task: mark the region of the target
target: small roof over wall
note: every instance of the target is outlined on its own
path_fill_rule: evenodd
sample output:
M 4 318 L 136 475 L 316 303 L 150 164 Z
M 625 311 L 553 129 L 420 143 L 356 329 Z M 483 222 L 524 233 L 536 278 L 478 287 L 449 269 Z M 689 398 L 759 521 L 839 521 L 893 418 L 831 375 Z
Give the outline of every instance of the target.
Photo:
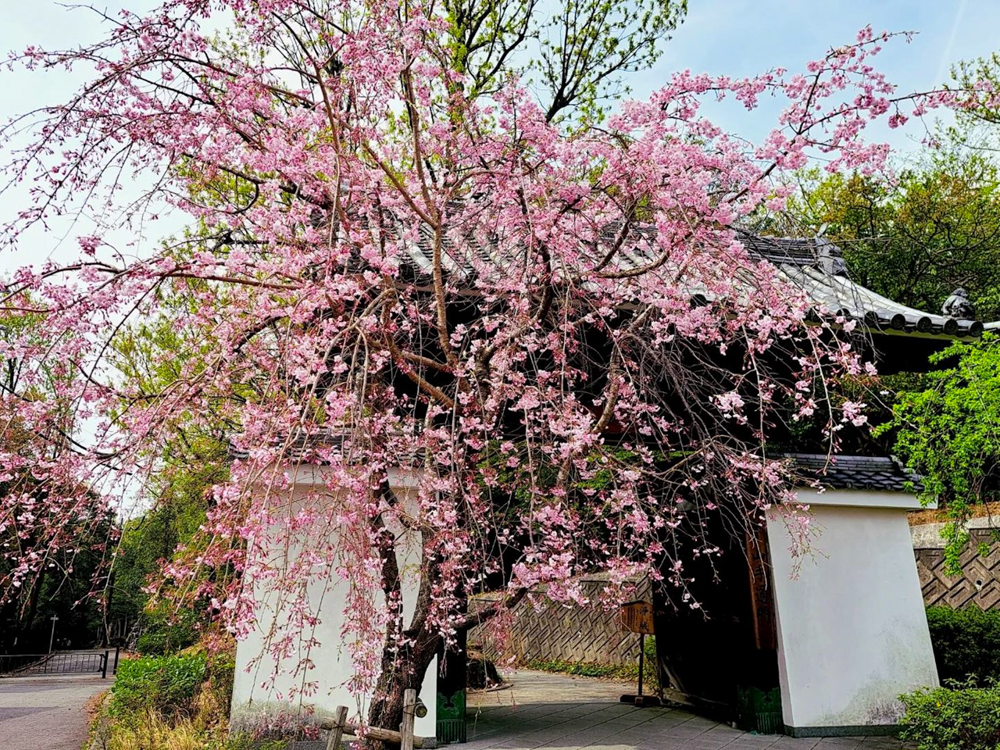
M 810 484 L 817 483 L 822 487 L 829 489 L 863 490 L 914 494 L 920 490 L 919 478 L 906 470 L 899 461 L 891 457 L 870 457 L 864 456 L 813 454 L 785 454 L 794 464 L 796 474 Z

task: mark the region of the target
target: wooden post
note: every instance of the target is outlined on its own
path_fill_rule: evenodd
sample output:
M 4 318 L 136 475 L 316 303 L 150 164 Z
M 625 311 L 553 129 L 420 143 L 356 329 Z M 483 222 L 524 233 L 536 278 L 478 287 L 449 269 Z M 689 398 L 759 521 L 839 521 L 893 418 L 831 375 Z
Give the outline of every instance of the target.
M 404 693 L 403 712 L 402 722 L 400 726 L 400 750 L 414 750 L 414 734 L 415 712 L 417 697 L 417 691 L 414 689 L 406 689 Z
M 347 706 L 337 706 L 336 713 L 335 724 L 329 733 L 326 750 L 339 750 L 340 744 L 346 725 L 348 710 Z
M 402 737 L 400 732 L 377 727 L 365 727 L 364 734 L 368 737 L 397 745 L 402 745 Z M 358 736 L 361 729 L 357 724 L 345 723 L 343 731 L 343 735 Z M 431 741 L 426 746 L 422 738 L 413 736 L 413 748 L 420 750 L 425 747 L 435 747 Z M 330 719 L 320 721 L 319 728 L 326 730 L 332 730 L 336 728 L 335 720 Z
M 640 632 L 639 666 L 638 677 L 638 685 L 637 696 L 641 698 L 643 694 L 644 652 L 644 640 L 645 634 Z

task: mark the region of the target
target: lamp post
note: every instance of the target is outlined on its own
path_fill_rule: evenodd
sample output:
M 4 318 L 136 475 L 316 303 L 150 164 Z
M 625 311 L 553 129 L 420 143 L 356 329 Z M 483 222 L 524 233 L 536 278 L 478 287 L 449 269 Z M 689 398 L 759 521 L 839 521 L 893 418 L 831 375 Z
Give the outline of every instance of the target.
M 49 649 L 48 651 L 51 655 L 54 639 L 54 634 L 56 621 L 59 619 L 57 615 L 53 615 L 51 618 L 52 622 L 52 629 L 51 631 Z

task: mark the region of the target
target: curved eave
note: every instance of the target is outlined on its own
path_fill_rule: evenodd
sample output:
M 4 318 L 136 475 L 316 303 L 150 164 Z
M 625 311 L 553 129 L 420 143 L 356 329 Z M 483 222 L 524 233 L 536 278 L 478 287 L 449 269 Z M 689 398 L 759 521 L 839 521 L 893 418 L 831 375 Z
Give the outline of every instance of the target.
M 813 266 L 784 263 L 778 265 L 779 272 L 785 279 L 799 287 L 814 304 L 825 308 L 835 315 L 856 321 L 867 330 L 886 335 L 903 335 L 936 340 L 951 340 L 957 338 L 978 338 L 985 330 L 1000 329 L 1000 321 L 984 324 L 971 320 L 959 320 L 942 315 L 929 313 L 901 304 L 853 282 L 846 277 L 827 273 Z
M 960 332 L 952 334 L 942 332 L 923 332 L 915 330 L 900 330 L 889 328 L 873 327 L 865 326 L 865 330 L 882 335 L 900 337 L 915 338 L 940 341 L 952 341 L 956 339 L 963 339 L 974 340 L 981 337 L 981 333 Z

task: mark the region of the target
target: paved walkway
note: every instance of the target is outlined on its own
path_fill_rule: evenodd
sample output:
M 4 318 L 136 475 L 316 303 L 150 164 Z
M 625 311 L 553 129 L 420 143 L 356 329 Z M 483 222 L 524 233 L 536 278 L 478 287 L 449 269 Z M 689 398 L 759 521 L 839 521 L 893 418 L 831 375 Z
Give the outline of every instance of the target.
M 79 750 L 88 737 L 88 718 L 84 710 L 85 703 L 94 695 L 110 688 L 113 680 L 97 677 L 71 675 L 67 676 L 0 678 L 0 747 L 4 750 Z
M 757 735 L 744 732 L 683 710 L 667 708 L 637 708 L 617 702 L 621 694 L 634 692 L 634 684 L 525 671 L 520 671 L 508 676 L 513 686 L 509 690 L 471 694 L 469 700 L 468 744 L 460 747 L 465 750 L 569 750 L 580 748 L 599 750 L 779 750 L 899 750 L 905 746 L 893 737 L 799 739 L 775 735 Z

